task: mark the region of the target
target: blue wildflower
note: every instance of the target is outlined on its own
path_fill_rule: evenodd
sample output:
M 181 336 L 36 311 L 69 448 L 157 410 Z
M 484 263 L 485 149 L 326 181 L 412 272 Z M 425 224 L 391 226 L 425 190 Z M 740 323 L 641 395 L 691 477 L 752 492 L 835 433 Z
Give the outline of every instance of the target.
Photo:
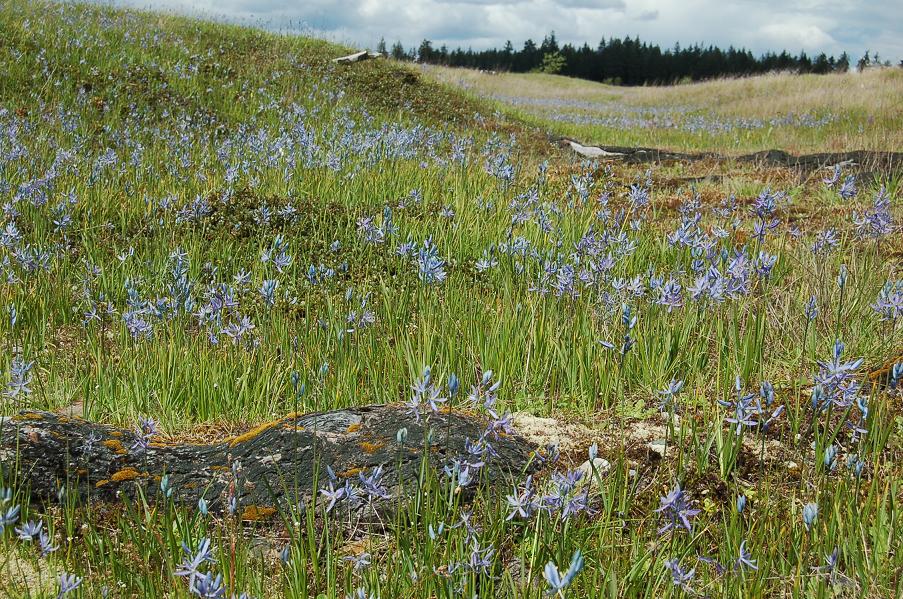
M 182 541 L 182 547 L 185 557 L 174 573 L 177 576 L 186 577 L 193 581 L 197 577 L 200 575 L 199 568 L 206 563 L 215 563 L 215 559 L 211 542 L 207 537 L 203 537 L 199 542 L 195 550 L 192 550 L 186 542 Z
M 36 522 L 32 521 L 28 521 L 21 526 L 15 529 L 19 540 L 32 542 L 40 534 L 43 529 L 43 523 L 40 521 Z
M 59 577 L 59 587 L 57 597 L 57 599 L 61 599 L 79 587 L 82 582 L 82 578 L 72 574 L 62 573 Z
M 814 503 L 809 503 L 804 506 L 802 513 L 802 516 L 804 524 L 807 530 L 811 530 L 813 524 L 817 518 L 819 509 L 818 504 Z
M 739 555 L 734 565 L 735 569 L 741 571 L 745 568 L 754 570 L 758 570 L 756 563 L 757 560 L 753 559 L 751 555 L 746 548 L 746 541 L 744 539 L 739 548 Z
M 662 513 L 666 520 L 665 524 L 658 530 L 660 534 L 681 526 L 689 532 L 693 531 L 690 519 L 696 516 L 701 510 L 691 508 L 693 503 L 689 498 L 688 494 L 678 484 L 665 496 L 660 499 L 660 507 L 654 511 L 657 513 Z
M 20 506 L 13 506 L 7 509 L 5 513 L 0 514 L 0 533 L 3 533 L 6 527 L 11 526 L 18 520 L 20 510 Z
M 682 589 L 687 592 L 691 592 L 690 583 L 695 576 L 695 568 L 693 569 L 687 570 L 681 567 L 677 558 L 673 558 L 666 561 L 664 566 L 668 569 L 672 579 L 672 584 L 677 587 Z
M 574 552 L 568 570 L 562 574 L 552 560 L 547 563 L 544 569 L 544 577 L 550 588 L 546 592 L 547 595 L 563 594 L 563 592 L 573 581 L 584 565 L 584 559 L 579 549 Z

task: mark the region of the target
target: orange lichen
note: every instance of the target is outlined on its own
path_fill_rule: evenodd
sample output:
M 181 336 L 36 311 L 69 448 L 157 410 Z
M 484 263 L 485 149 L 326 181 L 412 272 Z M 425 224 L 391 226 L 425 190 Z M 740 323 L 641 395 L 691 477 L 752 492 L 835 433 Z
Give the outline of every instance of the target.
M 280 423 L 280 421 L 275 421 L 262 424 L 247 432 L 241 435 L 236 436 L 229 441 L 229 446 L 232 447 L 244 442 L 250 441 L 264 432 L 274 427 Z
M 386 444 L 382 443 L 373 443 L 364 441 L 360 444 L 360 448 L 367 454 L 374 454 Z
M 99 488 L 109 483 L 110 481 L 106 479 L 105 479 L 98 481 L 95 485 L 96 488 Z
M 153 442 L 149 442 L 148 445 L 149 447 L 158 448 L 164 448 L 173 447 L 179 444 L 162 441 L 155 441 Z
M 111 437 L 118 438 L 122 437 L 122 432 L 118 431 L 112 431 L 109 433 Z
M 362 424 L 360 423 L 353 423 L 347 427 L 346 432 L 351 433 L 357 432 L 358 431 L 362 428 Z
M 128 467 L 114 473 L 110 478 L 111 481 L 116 482 L 122 482 L 137 479 L 141 474 L 135 468 Z
M 276 513 L 276 509 L 271 507 L 264 506 L 248 505 L 243 509 L 241 516 L 241 520 L 252 521 L 257 521 L 269 518 Z
M 210 469 L 216 471 L 229 472 L 230 468 L 226 466 L 216 465 L 212 466 L 210 466 Z
M 24 412 L 13 417 L 12 416 L 12 420 L 17 422 L 21 421 L 36 420 L 42 420 L 44 416 L 40 413 L 34 412 Z
M 104 441 L 103 440 L 103 445 L 107 447 L 111 450 L 118 455 L 125 455 L 127 452 L 123 445 L 119 440 L 113 439 L 109 439 Z
M 363 471 L 363 468 L 353 467 L 346 470 L 337 473 L 337 476 L 341 478 L 349 478 L 354 476 Z

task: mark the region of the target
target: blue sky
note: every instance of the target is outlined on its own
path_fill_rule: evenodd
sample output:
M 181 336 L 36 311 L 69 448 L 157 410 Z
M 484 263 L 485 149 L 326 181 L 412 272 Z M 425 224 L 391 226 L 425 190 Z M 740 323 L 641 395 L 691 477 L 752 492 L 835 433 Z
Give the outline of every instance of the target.
M 509 39 L 519 48 L 528 37 L 538 42 L 552 29 L 560 41 L 595 45 L 601 37 L 639 35 L 642 39 L 666 46 L 699 42 L 747 47 L 756 53 L 782 49 L 798 52 L 838 54 L 845 49 L 855 61 L 867 48 L 896 63 L 903 58 L 903 0 L 846 1 L 836 0 L 779 1 L 775 0 L 391 0 L 113 0 L 117 4 L 218 17 L 279 30 L 301 30 L 350 45 L 373 48 L 383 35 L 389 44 L 399 39 L 406 47 L 415 46 L 425 37 L 438 46 L 483 48 L 501 45 Z

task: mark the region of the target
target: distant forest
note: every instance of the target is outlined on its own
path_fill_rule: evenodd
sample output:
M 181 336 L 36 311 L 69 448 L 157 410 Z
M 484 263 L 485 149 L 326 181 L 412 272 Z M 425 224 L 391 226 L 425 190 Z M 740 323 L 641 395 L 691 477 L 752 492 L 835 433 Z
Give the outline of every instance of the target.
M 405 50 L 399 41 L 388 50 L 383 39 L 377 49 L 398 59 L 457 67 L 464 67 L 494 71 L 525 72 L 538 71 L 621 85 L 668 84 L 681 81 L 694 81 L 726 76 L 752 75 L 773 71 L 789 71 L 820 74 L 847 71 L 850 67 L 850 57 L 844 52 L 837 58 L 822 53 L 812 58 L 804 52 L 796 55 L 783 51 L 778 54 L 771 52 L 758 56 L 745 49 L 694 46 L 683 47 L 679 45 L 663 50 L 660 46 L 643 42 L 638 38 L 604 38 L 595 49 L 586 44 L 580 47 L 569 44 L 560 45 L 552 31 L 539 45 L 528 39 L 520 50 L 515 50 L 510 40 L 503 48 L 478 51 L 460 49 L 450 50 L 445 46 L 436 49 L 431 41 L 425 39 L 417 49 Z M 881 63 L 878 56 L 870 57 L 868 52 L 856 63 L 859 68 Z

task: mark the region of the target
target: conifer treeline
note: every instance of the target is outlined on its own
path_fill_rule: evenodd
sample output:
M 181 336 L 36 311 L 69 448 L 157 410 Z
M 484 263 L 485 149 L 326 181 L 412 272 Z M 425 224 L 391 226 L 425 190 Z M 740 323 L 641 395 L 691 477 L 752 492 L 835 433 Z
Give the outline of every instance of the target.
M 746 75 L 785 70 L 809 73 L 847 72 L 851 62 L 845 52 L 838 58 L 822 53 L 813 58 L 802 52 L 797 56 L 784 51 L 778 54 L 771 52 L 756 57 L 749 50 L 730 47 L 726 50 L 713 46 L 703 47 L 699 45 L 666 49 L 631 37 L 603 39 L 595 49 L 586 44 L 579 47 L 569 44 L 560 45 L 552 31 L 539 45 L 528 39 L 520 50 L 515 50 L 510 40 L 503 48 L 478 51 L 460 49 L 450 50 L 445 46 L 434 48 L 431 41 L 425 39 L 417 49 L 407 50 L 398 42 L 389 51 L 394 58 L 402 60 L 417 60 L 424 63 L 498 71 L 522 72 L 545 71 L 597 81 L 628 85 L 667 84 L 685 80 L 702 80 L 716 77 Z M 386 52 L 385 42 L 381 40 L 379 50 Z

